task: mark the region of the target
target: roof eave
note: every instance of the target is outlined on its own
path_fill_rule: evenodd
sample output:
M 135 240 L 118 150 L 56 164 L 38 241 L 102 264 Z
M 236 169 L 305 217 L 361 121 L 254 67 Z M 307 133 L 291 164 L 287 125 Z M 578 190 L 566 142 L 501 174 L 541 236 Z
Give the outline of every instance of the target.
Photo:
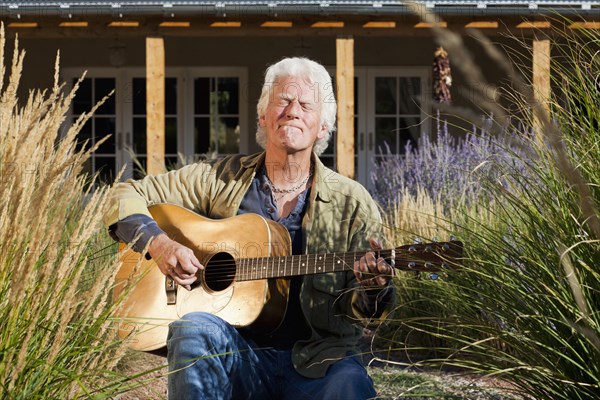
M 213 4 L 186 6 L 150 6 L 144 5 L 112 7 L 99 7 L 98 5 L 61 7 L 37 6 L 11 6 L 4 4 L 0 4 L 0 18 L 36 17 L 49 18 L 55 17 L 64 18 L 77 18 L 108 17 L 119 18 L 141 16 L 146 17 L 150 16 L 170 18 L 177 17 L 200 17 L 204 16 L 231 17 L 258 16 L 283 17 L 364 15 L 370 17 L 416 15 L 409 8 L 403 5 L 380 5 L 376 3 L 368 5 L 328 4 L 315 5 L 311 4 L 236 4 L 219 3 Z M 448 16 L 490 17 L 494 16 L 503 17 L 511 16 L 516 18 L 521 17 L 579 17 L 584 18 L 600 16 L 600 8 L 554 7 L 532 8 L 514 6 L 490 7 L 464 6 L 435 6 L 427 10 L 441 17 Z

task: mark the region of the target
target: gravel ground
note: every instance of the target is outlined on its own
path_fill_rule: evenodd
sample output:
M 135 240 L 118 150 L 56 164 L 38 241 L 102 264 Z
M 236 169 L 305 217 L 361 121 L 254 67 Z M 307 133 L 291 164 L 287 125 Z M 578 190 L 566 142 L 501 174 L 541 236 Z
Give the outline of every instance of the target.
M 166 357 L 142 352 L 130 351 L 121 366 L 119 371 L 129 376 L 146 371 L 154 371 L 144 375 L 140 381 L 142 383 L 140 387 L 130 391 L 115 398 L 115 400 L 158 400 L 167 398 L 167 381 L 166 377 L 167 369 L 167 364 Z
M 496 379 L 484 378 L 474 375 L 458 375 L 454 373 L 414 371 L 407 368 L 382 363 L 375 360 L 368 369 L 375 382 L 376 388 L 382 399 L 400 399 L 405 400 L 418 399 L 494 400 L 523 400 L 518 397 L 509 395 L 510 385 Z M 167 394 L 166 371 L 166 358 L 162 356 L 138 352 L 131 352 L 120 370 L 124 374 L 132 375 L 145 371 L 156 370 L 144 376 L 141 386 L 115 398 L 115 400 L 150 400 L 166 399 Z

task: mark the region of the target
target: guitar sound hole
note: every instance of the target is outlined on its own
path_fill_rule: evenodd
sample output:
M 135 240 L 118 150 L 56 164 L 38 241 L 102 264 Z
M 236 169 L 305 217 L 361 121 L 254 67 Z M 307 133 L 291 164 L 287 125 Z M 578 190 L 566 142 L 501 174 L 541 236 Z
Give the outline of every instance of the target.
M 213 256 L 205 267 L 204 276 L 204 281 L 207 288 L 213 291 L 221 291 L 226 289 L 234 282 L 236 271 L 236 265 L 235 260 L 229 253 L 218 253 Z

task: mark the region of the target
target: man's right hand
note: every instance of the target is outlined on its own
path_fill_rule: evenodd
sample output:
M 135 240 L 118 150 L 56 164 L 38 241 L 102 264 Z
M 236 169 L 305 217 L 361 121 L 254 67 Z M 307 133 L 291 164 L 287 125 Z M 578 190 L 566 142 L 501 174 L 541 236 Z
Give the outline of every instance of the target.
M 195 282 L 197 278 L 196 275 L 197 271 L 205 268 L 196 257 L 191 249 L 172 240 L 165 234 L 161 234 L 153 238 L 148 248 L 148 252 L 153 259 L 157 264 L 161 272 L 166 276 L 172 277 L 174 281 L 188 290 L 191 290 L 191 284 Z

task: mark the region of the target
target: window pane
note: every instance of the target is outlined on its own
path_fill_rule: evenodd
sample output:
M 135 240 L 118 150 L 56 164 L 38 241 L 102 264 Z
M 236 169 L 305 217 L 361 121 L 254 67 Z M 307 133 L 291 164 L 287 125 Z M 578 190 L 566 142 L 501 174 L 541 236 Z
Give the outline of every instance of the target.
M 335 159 L 334 154 L 334 149 L 336 140 L 336 136 L 337 132 L 334 132 L 331 136 L 329 141 L 328 143 L 329 145 L 321 155 L 320 158 L 324 165 L 330 168 L 335 170 L 335 166 L 334 163 Z
M 199 77 L 194 79 L 194 130 L 194 151 L 196 155 L 215 152 L 220 154 L 239 153 L 239 138 L 240 134 L 239 107 L 240 96 L 239 77 Z
M 218 110 L 219 114 L 238 114 L 239 91 L 239 87 L 238 78 L 218 78 Z
M 374 146 L 379 147 L 384 147 L 386 143 L 389 146 L 392 153 L 397 153 L 397 143 L 396 136 L 397 138 L 396 125 L 396 118 L 380 118 L 375 118 L 375 135 L 376 137 Z
M 420 114 L 420 104 L 419 100 L 420 92 L 420 77 L 401 77 L 399 80 L 399 87 L 400 91 L 399 100 L 399 114 Z
M 73 114 L 78 115 L 88 111 L 92 108 L 92 78 L 85 78 L 81 83 L 79 87 L 73 100 Z M 72 84 L 76 85 L 77 79 L 74 79 Z
M 239 152 L 239 136 L 240 132 L 239 121 L 237 117 L 231 117 L 227 118 L 220 118 L 218 126 L 218 147 L 217 149 L 220 154 L 234 154 Z
M 173 154 L 173 153 L 177 153 L 177 117 L 169 117 L 165 119 L 165 152 Z
M 177 78 L 165 78 L 165 110 L 166 114 L 177 115 Z
M 208 117 L 199 117 L 195 119 L 194 128 L 194 132 L 195 154 L 203 154 L 208 152 L 210 147 L 210 121 Z
M 111 136 L 103 143 L 100 146 L 96 151 L 96 153 L 111 154 L 115 153 L 115 117 L 94 117 L 94 129 L 96 142 L 109 135 Z
M 203 114 L 208 115 L 210 112 L 210 78 L 196 78 L 194 84 L 194 114 Z
M 170 171 L 171 170 L 177 169 L 179 167 L 178 162 L 179 161 L 177 156 L 168 156 L 170 157 L 165 157 L 165 159 L 166 169 Z
M 83 125 L 80 131 L 77 136 L 77 146 L 76 148 L 78 151 L 83 148 L 84 143 L 87 141 L 86 149 L 89 149 L 93 145 L 92 136 L 92 120 L 90 119 Z M 76 118 L 72 121 L 75 122 Z
M 322 154 L 321 156 L 327 156 L 325 155 L 333 156 L 334 154 L 334 149 L 336 141 L 336 136 L 338 132 L 336 130 L 331 136 L 328 142 L 328 146 Z
M 145 177 L 146 176 L 147 166 L 147 157 L 145 156 L 136 156 L 134 160 L 133 161 L 133 169 L 134 167 L 133 178 L 136 179 L 141 179 Z
M 147 148 L 146 120 L 146 117 L 133 117 L 133 149 L 136 154 L 146 154 Z
M 93 168 L 92 166 L 93 160 L 92 158 L 88 158 L 84 163 L 83 165 L 82 172 L 83 175 L 86 175 L 91 177 L 93 174 Z
M 114 156 L 110 157 L 95 157 L 94 161 L 95 163 L 95 168 L 96 172 L 99 172 L 99 178 L 102 183 L 112 183 L 114 180 L 116 175 L 115 172 L 116 168 L 115 167 L 115 157 Z
M 396 95 L 397 91 L 396 89 L 397 79 L 394 77 L 377 77 L 375 80 L 375 110 L 376 114 L 395 114 L 397 109 L 396 102 Z
M 132 78 L 132 90 L 133 112 L 135 114 L 142 115 L 146 114 L 146 82 L 145 78 Z
M 415 145 L 420 135 L 420 117 L 407 117 L 405 118 L 399 118 L 399 124 L 398 135 L 400 139 L 400 152 L 403 153 L 405 145 L 409 141 L 413 141 L 413 145 Z
M 114 90 L 116 85 L 114 78 L 95 78 L 95 91 L 94 102 L 97 103 Z M 96 112 L 97 115 L 108 114 L 115 114 L 115 95 L 114 92 Z

